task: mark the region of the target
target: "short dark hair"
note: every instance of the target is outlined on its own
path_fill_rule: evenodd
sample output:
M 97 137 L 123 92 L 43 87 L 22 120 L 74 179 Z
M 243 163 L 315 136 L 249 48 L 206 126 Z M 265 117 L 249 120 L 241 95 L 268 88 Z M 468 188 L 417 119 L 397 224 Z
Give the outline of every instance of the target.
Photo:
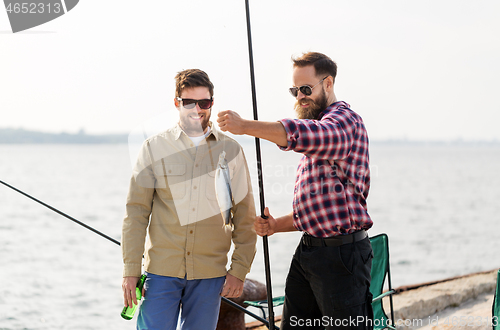
M 303 53 L 300 57 L 294 58 L 292 56 L 293 67 L 305 67 L 313 64 L 317 76 L 332 75 L 334 82 L 336 77 L 337 71 L 337 67 L 336 63 L 327 56 L 321 53 L 315 52 L 309 52 Z
M 175 97 L 181 97 L 182 91 L 187 88 L 200 87 L 207 87 L 209 91 L 211 97 L 213 97 L 213 93 L 214 87 L 207 74 L 203 71 L 199 69 L 187 69 L 189 70 L 184 70 L 177 73 L 175 77 L 176 84 L 176 88 Z

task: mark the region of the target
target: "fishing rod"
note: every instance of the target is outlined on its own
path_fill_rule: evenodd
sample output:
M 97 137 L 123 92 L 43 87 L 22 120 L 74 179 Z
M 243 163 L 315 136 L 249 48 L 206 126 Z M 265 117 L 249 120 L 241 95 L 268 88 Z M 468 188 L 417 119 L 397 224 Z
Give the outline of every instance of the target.
M 105 238 L 119 246 L 121 246 L 120 242 L 107 235 L 84 223 L 59 210 L 52 206 L 47 204 L 40 200 L 3 181 L 0 180 L 0 183 L 25 196 L 38 203 L 63 216 L 74 222 L 95 233 Z M 249 311 L 245 308 L 228 299 L 224 297 L 221 297 L 224 302 L 241 311 L 256 319 L 264 324 L 269 327 L 269 322 L 265 319 Z
M 269 313 L 269 322 L 268 329 L 274 329 L 274 310 L 272 294 L 269 248 L 268 239 L 267 235 L 262 237 L 263 241 L 264 259 L 266 278 L 267 298 Z M 253 57 L 250 21 L 249 0 L 245 0 L 246 11 L 247 33 L 250 66 L 251 86 L 252 94 L 253 112 L 254 120 L 258 120 L 257 104 L 256 97 L 255 79 Z M 264 189 L 261 160 L 261 156 L 260 139 L 256 137 L 255 139 L 256 147 L 257 166 L 259 190 L 261 213 L 261 217 L 265 219 L 267 218 L 264 213 L 265 208 Z
M 72 217 L 65 213 L 43 202 L 24 192 L 0 180 L 0 183 L 6 186 L 27 197 L 37 202 L 55 212 L 63 216 L 84 227 L 105 238 L 118 245 L 120 245 L 120 242 L 101 232 Z

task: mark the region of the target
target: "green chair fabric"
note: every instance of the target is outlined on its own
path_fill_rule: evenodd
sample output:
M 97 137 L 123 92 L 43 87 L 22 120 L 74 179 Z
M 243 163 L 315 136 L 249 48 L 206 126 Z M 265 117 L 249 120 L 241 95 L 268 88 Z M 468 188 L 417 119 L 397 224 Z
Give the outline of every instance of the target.
M 389 255 L 388 238 L 386 234 L 380 234 L 370 238 L 374 256 L 372 260 L 371 277 L 372 277 L 371 281 L 370 290 L 373 296 L 372 305 L 374 316 L 374 329 L 382 329 L 386 328 L 395 329 L 394 324 L 394 316 L 392 294 L 395 292 L 392 288 L 391 278 L 390 274 Z M 389 296 L 391 315 L 391 322 L 389 325 L 387 315 L 384 310 L 382 300 L 384 296 Z M 388 282 L 388 291 L 383 292 L 386 277 Z
M 392 294 L 395 292 L 392 288 L 390 273 L 388 238 L 386 234 L 380 234 L 370 238 L 371 243 L 374 255 L 372 262 L 371 275 L 372 276 L 370 290 L 373 296 L 372 305 L 374 313 L 374 330 L 378 330 L 387 328 L 392 329 L 396 329 L 394 326 L 394 318 Z M 246 304 L 258 308 L 262 311 L 264 319 L 266 316 L 265 309 L 269 308 L 266 299 L 261 301 L 245 301 Z M 392 323 L 389 324 L 388 319 L 383 307 L 382 298 L 388 296 L 390 300 L 391 318 Z M 284 296 L 283 296 L 273 298 L 273 306 L 278 307 L 284 303 Z M 383 292 L 384 285 L 386 277 L 388 281 L 388 291 Z
M 493 330 L 500 330 L 500 270 L 498 270 L 497 277 L 497 282 L 495 294 L 492 307 L 492 326 Z
M 258 301 L 245 301 L 243 302 L 249 305 L 260 309 L 263 314 L 263 318 L 267 319 L 265 311 L 268 307 L 268 301 L 266 300 L 262 300 Z M 273 307 L 277 307 L 283 305 L 284 303 L 285 297 L 283 296 L 278 296 L 280 297 L 275 297 L 272 299 L 273 303 Z

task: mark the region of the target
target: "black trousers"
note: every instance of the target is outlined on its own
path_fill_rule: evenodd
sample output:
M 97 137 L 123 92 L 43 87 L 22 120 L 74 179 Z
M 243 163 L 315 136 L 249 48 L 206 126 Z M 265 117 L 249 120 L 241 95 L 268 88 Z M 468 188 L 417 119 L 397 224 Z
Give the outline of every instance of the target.
M 284 306 L 281 329 L 372 329 L 373 312 L 371 304 L 372 296 L 370 292 L 372 250 L 369 238 L 360 241 L 336 247 L 312 247 L 304 245 L 301 241 L 295 252 L 286 281 Z

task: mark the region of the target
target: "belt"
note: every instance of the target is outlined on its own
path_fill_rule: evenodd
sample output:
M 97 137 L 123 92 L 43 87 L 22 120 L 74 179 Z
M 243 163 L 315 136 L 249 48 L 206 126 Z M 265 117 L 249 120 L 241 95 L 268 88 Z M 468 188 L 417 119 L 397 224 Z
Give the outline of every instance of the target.
M 335 247 L 340 246 L 346 244 L 353 243 L 365 239 L 368 235 L 366 230 L 361 230 L 354 233 L 346 235 L 342 235 L 326 238 L 319 238 L 315 237 L 305 234 L 302 237 L 302 243 L 307 246 L 322 246 Z

